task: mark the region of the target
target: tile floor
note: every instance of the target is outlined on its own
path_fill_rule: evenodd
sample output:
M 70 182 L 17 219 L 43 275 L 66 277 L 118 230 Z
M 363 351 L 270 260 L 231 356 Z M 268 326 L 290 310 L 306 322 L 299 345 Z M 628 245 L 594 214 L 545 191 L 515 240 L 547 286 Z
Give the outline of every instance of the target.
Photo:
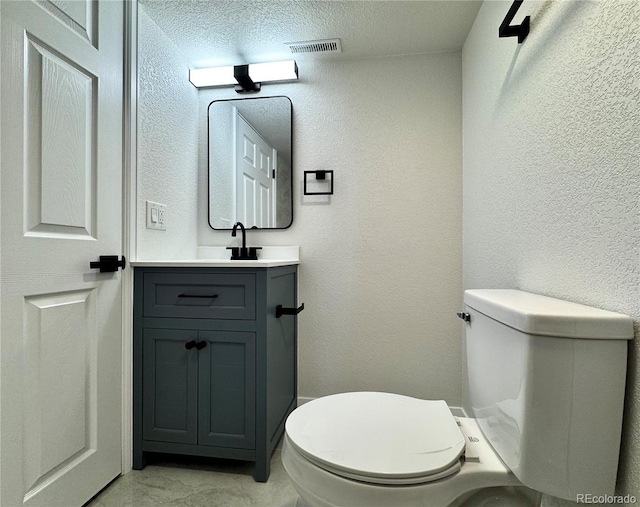
M 86 507 L 143 507 L 147 506 L 222 507 L 262 506 L 267 507 L 302 507 L 303 501 L 298 502 L 298 496 L 290 482 L 281 462 L 280 449 L 276 449 L 271 462 L 271 474 L 267 483 L 258 483 L 253 480 L 253 464 L 239 461 L 205 458 L 185 457 L 164 455 L 152 461 L 141 471 L 134 470 L 127 474 L 118 478 L 89 503 Z

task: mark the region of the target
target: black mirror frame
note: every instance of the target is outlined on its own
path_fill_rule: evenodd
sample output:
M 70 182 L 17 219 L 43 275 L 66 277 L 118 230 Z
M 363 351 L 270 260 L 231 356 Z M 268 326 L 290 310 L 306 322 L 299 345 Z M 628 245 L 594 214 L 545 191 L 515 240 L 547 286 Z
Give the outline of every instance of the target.
M 291 219 L 287 226 L 281 227 L 260 228 L 253 226 L 248 230 L 258 230 L 262 231 L 277 230 L 282 230 L 287 229 L 292 226 L 294 218 L 294 195 L 293 172 L 294 165 L 293 161 L 294 155 L 294 141 L 293 118 L 293 103 L 289 97 L 281 95 L 274 96 L 226 99 L 215 100 L 209 103 L 207 110 L 207 222 L 210 228 L 215 231 L 232 231 L 231 227 L 222 229 L 213 227 L 211 223 L 211 168 L 210 151 L 208 148 L 210 136 L 209 116 L 211 106 L 217 102 L 223 102 L 256 100 L 272 98 L 283 98 L 288 100 L 290 105 L 290 126 L 291 148 L 290 152 L 291 176 Z

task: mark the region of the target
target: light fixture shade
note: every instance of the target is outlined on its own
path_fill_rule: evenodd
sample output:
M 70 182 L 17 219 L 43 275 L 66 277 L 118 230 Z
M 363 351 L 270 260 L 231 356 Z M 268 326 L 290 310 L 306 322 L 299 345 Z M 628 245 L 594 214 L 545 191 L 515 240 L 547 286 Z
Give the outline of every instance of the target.
M 289 81 L 298 79 L 298 70 L 296 62 L 293 60 L 253 64 L 248 64 L 248 70 L 249 78 L 255 83 L 259 83 L 273 81 Z M 226 86 L 239 84 L 234 75 L 234 66 L 228 66 L 224 67 L 220 67 L 200 69 L 194 69 L 189 71 L 189 80 L 194 86 L 199 87 Z
M 287 61 L 274 62 L 251 64 L 249 66 L 249 75 L 254 82 L 282 81 L 287 80 L 294 80 L 298 79 L 298 71 L 296 62 L 292 59 Z
M 220 67 L 200 69 L 194 69 L 189 71 L 189 79 L 192 84 L 197 87 L 218 86 L 233 85 L 238 83 L 234 77 L 234 66 L 227 66 L 225 67 Z

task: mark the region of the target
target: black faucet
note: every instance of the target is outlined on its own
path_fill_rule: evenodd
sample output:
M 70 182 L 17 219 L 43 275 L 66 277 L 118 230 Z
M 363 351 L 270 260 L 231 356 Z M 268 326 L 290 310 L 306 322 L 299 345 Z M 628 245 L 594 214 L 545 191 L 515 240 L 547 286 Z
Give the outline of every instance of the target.
M 247 248 L 246 243 L 246 231 L 244 225 L 240 222 L 236 222 L 234 225 L 231 233 L 232 237 L 236 237 L 238 226 L 242 232 L 242 247 L 228 247 L 226 248 L 232 250 L 231 260 L 257 260 L 257 250 L 261 249 L 261 247 L 251 247 Z
M 231 235 L 233 236 L 231 237 L 236 237 L 237 233 L 237 228 L 240 227 L 242 232 L 242 248 L 245 252 L 246 250 L 246 231 L 244 225 L 240 222 L 236 222 L 233 227 Z

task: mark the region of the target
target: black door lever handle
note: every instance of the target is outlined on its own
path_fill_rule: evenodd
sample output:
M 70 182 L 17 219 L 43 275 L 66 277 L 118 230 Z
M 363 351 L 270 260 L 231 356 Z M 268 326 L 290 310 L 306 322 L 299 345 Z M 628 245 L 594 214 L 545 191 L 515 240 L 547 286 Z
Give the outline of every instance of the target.
M 90 261 L 90 269 L 98 269 L 102 272 L 115 272 L 120 268 L 124 269 L 126 266 L 126 260 L 124 256 L 119 261 L 117 255 L 113 256 L 100 256 L 98 261 Z

